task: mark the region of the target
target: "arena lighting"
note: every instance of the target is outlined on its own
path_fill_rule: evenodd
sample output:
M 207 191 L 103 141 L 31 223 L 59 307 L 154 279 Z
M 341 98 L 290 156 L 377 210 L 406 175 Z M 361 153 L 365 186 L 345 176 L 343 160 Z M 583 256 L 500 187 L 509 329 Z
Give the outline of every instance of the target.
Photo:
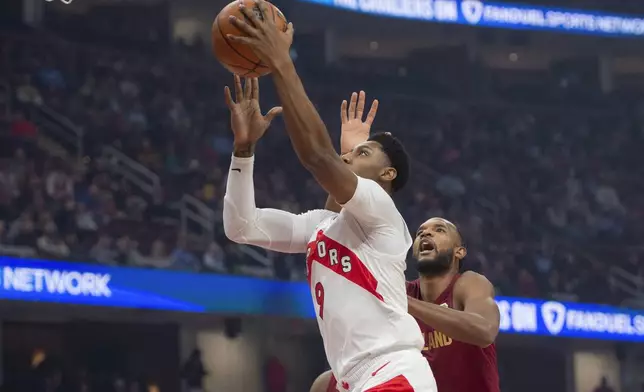
M 185 273 L 175 271 L 104 267 L 90 264 L 66 263 L 43 260 L 0 257 L 0 299 L 130 308 L 139 308 L 200 313 L 216 313 L 234 315 L 264 315 L 311 319 L 315 317 L 309 288 L 306 282 L 290 282 L 224 275 Z M 500 329 L 502 333 L 639 342 L 644 342 L 644 312 L 599 305 L 505 297 L 496 297 L 501 316 Z
M 494 1 L 470 0 L 299 0 L 305 2 L 374 15 L 420 20 L 432 22 L 457 24 L 471 26 L 529 30 L 538 30 L 606 36 L 619 36 L 644 37 L 644 17 L 610 14 L 602 12 L 549 7 L 533 5 L 519 5 Z

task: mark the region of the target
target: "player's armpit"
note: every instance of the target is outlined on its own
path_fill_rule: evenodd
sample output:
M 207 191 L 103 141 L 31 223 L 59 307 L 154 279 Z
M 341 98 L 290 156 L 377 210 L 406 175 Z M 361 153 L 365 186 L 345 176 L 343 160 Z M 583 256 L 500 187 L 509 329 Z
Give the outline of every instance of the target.
M 330 211 L 338 213 L 341 211 L 342 207 L 337 203 L 333 197 L 329 195 L 326 200 L 324 209 Z

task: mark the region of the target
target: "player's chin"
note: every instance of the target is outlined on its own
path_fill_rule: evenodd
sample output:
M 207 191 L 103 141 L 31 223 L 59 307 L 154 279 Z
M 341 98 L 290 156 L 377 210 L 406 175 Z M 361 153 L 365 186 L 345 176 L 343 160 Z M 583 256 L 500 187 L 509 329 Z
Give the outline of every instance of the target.
M 422 252 L 422 253 L 416 255 L 416 259 L 418 264 L 423 264 L 421 263 L 429 264 L 434 263 L 436 259 L 436 255 L 432 251 L 430 255 L 426 252 Z

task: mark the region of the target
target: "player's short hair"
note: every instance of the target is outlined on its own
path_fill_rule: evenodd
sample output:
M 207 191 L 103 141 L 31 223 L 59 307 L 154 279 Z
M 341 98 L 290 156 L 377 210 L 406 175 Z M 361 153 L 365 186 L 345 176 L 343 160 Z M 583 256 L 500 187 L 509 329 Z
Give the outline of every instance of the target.
M 379 132 L 370 136 L 369 141 L 374 141 L 380 144 L 384 152 L 388 157 L 392 166 L 397 170 L 397 176 L 392 182 L 392 191 L 396 192 L 404 188 L 409 179 L 410 169 L 409 157 L 401 141 L 388 132 Z

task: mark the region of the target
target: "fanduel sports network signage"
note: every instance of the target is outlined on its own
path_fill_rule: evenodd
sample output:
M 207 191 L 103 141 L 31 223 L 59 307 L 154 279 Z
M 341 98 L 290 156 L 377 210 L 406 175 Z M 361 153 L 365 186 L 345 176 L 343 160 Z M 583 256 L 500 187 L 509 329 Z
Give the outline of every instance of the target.
M 257 315 L 271 315 L 302 318 L 315 318 L 308 285 L 303 282 L 284 282 L 253 278 L 221 275 L 185 273 L 173 271 L 102 267 L 95 265 L 0 257 L 0 299 L 148 309 L 204 313 L 208 312 L 219 313 Z M 605 306 L 503 297 L 497 297 L 501 318 L 500 331 L 506 333 L 644 342 L 644 313 Z
M 187 273 L 174 271 L 103 267 L 98 265 L 0 257 L 0 299 L 132 308 L 137 308 L 204 313 L 209 312 L 256 315 L 271 315 L 288 317 L 313 318 L 314 313 L 309 290 L 305 284 L 223 275 Z
M 307 2 L 369 14 L 384 16 L 475 26 L 515 29 L 544 30 L 608 36 L 627 36 L 640 37 L 644 36 L 644 17 L 608 14 L 599 12 L 526 5 L 519 5 L 489 1 L 475 0 L 300 0 Z
M 510 333 L 608 340 L 616 340 L 644 342 L 644 312 L 598 305 L 501 297 L 496 299 L 501 315 L 500 331 Z

